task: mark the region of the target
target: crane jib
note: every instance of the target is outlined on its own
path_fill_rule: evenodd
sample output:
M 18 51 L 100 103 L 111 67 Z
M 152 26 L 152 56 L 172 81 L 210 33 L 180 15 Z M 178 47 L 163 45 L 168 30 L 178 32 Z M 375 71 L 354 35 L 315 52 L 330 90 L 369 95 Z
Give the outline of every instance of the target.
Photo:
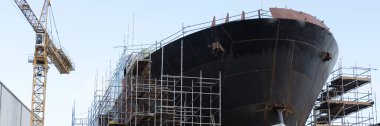
M 33 28 L 36 33 L 44 33 L 45 31 L 45 29 L 38 19 L 35 14 L 31 9 L 29 5 L 26 1 L 27 0 L 14 0 L 17 5 L 30 24 Z
M 50 59 L 61 74 L 68 74 L 75 69 L 74 66 L 69 57 L 62 47 L 57 47 L 49 36 L 46 30 L 48 14 L 48 9 L 50 6 L 50 0 L 45 0 L 43 8 L 41 13 L 40 18 L 37 18 L 35 14 L 30 7 L 26 0 L 13 0 L 17 5 L 36 33 L 36 39 L 34 56 L 33 61 L 33 85 L 32 100 L 30 122 L 30 126 L 44 126 L 45 105 L 47 72 L 49 68 L 48 63 L 48 57 Z
M 17 5 L 22 12 L 25 17 L 33 28 L 36 33 L 39 34 L 44 34 L 48 37 L 43 36 L 47 39 L 44 44 L 47 44 L 47 54 L 48 56 L 61 74 L 67 74 L 71 71 L 74 70 L 74 66 L 67 54 L 60 48 L 58 48 L 50 38 L 48 33 L 45 33 L 46 30 L 43 24 L 47 25 L 46 24 L 46 21 L 48 8 L 50 4 L 48 0 L 45 0 L 43 9 L 39 20 L 35 14 L 30 7 L 26 0 L 14 0 Z M 38 38 L 42 40 L 41 36 L 37 35 L 36 45 L 37 44 L 39 44 L 44 43 L 38 40 Z

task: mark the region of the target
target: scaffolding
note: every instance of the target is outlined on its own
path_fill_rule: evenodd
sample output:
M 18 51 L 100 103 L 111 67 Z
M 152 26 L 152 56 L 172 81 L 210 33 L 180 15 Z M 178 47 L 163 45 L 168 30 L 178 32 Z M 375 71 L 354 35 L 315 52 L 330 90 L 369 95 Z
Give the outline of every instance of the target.
M 88 119 L 86 118 L 74 118 L 72 122 L 72 126 L 88 126 Z
M 87 117 L 77 117 L 74 113 L 72 126 L 140 126 L 145 125 L 160 126 L 179 125 L 220 126 L 222 117 L 221 112 L 221 72 L 218 77 L 211 78 L 203 77 L 201 71 L 199 71 L 199 76 L 187 76 L 183 75 L 183 39 L 186 35 L 224 23 L 249 19 L 260 18 L 270 18 L 270 12 L 265 10 L 260 9 L 231 16 L 227 14 L 226 18 L 214 19 L 211 21 L 186 26 L 182 25 L 182 29 L 167 37 L 153 44 L 133 44 L 133 39 L 131 45 L 124 45 L 124 51 L 118 62 L 113 74 L 109 74 L 109 78 L 105 77 L 107 80 L 102 79 L 101 84 L 101 88 L 99 89 L 97 79 L 94 94 L 94 98 L 88 112 Z M 161 68 L 161 74 L 159 78 L 151 78 L 151 73 L 150 66 L 152 62 L 150 55 L 160 49 L 163 57 L 165 44 L 166 45 L 181 38 L 181 64 L 180 75 L 164 75 L 162 65 Z M 215 50 L 218 51 L 218 45 L 215 45 Z M 88 120 L 84 121 L 76 123 L 79 120 Z M 161 58 L 161 65 L 162 64 L 164 57 Z
M 136 70 L 140 68 L 148 67 L 149 62 L 143 61 L 137 61 L 135 68 L 128 76 L 130 82 L 126 87 L 127 96 L 126 100 L 127 114 L 126 124 L 130 126 L 137 126 L 146 125 L 157 126 L 155 125 L 164 126 L 201 125 L 212 126 L 220 126 L 221 116 L 221 101 L 220 92 L 221 76 L 218 78 L 202 78 L 202 71 L 198 77 L 163 75 L 162 74 L 161 79 L 151 79 L 143 74 L 138 73 L 144 73 L 144 70 Z M 144 65 L 141 67 L 138 65 L 140 64 Z
M 111 71 L 108 75 L 110 77 L 107 77 L 107 73 L 103 79 L 102 77 L 100 89 L 98 86 L 98 77 L 96 77 L 95 84 L 94 98 L 90 107 L 88 111 L 88 114 L 86 118 L 87 122 L 86 126 L 117 126 L 122 125 L 123 120 L 125 120 L 126 109 L 124 108 L 125 102 L 123 99 L 126 97 L 123 94 L 124 70 L 126 63 L 126 59 L 131 58 L 132 54 L 127 56 L 125 49 L 113 73 Z M 79 125 L 74 125 L 77 126 Z
M 206 78 L 202 76 L 202 71 L 200 71 L 200 76 L 196 77 L 187 76 L 179 75 L 163 75 L 159 78 L 150 78 L 150 65 L 151 63 L 149 51 L 142 51 L 138 53 L 132 53 L 126 57 L 126 62 L 121 61 L 117 66 L 116 70 L 110 80 L 101 82 L 108 82 L 108 87 L 104 89 L 96 89 L 94 95 L 94 100 L 88 112 L 87 118 L 83 118 L 75 117 L 74 113 L 72 126 L 125 126 L 158 125 L 163 126 L 176 125 L 198 125 L 221 126 L 221 74 L 216 78 Z
M 374 107 L 375 101 L 372 88 L 371 77 L 371 71 L 376 70 L 372 68 L 354 67 L 342 67 L 341 63 L 339 63 L 338 69 L 332 72 L 330 76 L 330 81 L 328 81 L 321 92 L 311 113 L 309 117 L 307 125 L 314 126 L 367 126 L 375 124 L 376 120 L 376 108 Z

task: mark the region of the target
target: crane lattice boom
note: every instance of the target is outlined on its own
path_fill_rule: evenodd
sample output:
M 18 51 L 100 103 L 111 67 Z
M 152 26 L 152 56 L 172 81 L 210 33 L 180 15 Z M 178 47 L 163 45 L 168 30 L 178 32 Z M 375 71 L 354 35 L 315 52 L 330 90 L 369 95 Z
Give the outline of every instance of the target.
M 61 74 L 68 74 L 74 70 L 74 65 L 68 56 L 62 48 L 58 48 L 54 43 L 50 37 L 46 29 L 49 10 L 50 4 L 50 0 L 45 0 L 43 8 L 39 20 L 35 14 L 30 7 L 26 0 L 14 0 L 17 5 L 33 28 L 36 33 L 36 39 L 34 56 L 33 61 L 33 85 L 32 100 L 30 122 L 30 126 L 44 126 L 45 100 L 46 102 L 46 88 L 47 72 L 49 68 L 48 65 L 48 57 L 56 67 Z
M 45 34 L 47 35 L 43 38 L 48 38 L 45 42 L 46 46 L 47 55 L 51 60 L 61 74 L 68 74 L 75 69 L 73 64 L 68 56 L 63 50 L 62 48 L 58 48 L 54 43 L 47 33 Z M 46 33 L 46 28 L 44 27 L 47 17 L 48 6 L 50 6 L 50 4 L 49 0 L 45 0 L 44 7 L 39 20 L 35 14 L 31 9 L 29 5 L 26 1 L 27 0 L 14 0 L 17 5 L 33 28 L 36 33 Z

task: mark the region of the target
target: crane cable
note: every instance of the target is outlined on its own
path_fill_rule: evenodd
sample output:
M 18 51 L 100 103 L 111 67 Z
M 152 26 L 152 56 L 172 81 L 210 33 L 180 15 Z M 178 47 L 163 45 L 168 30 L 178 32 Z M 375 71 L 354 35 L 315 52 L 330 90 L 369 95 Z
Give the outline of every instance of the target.
M 60 47 L 61 47 L 61 43 L 60 38 L 59 36 L 57 27 L 54 15 L 53 10 L 51 4 L 50 6 L 51 16 L 53 20 L 54 25 L 56 34 L 57 34 L 57 38 L 59 46 Z
M 53 28 L 52 25 L 51 21 L 52 23 L 52 14 L 51 14 L 48 12 L 49 15 L 48 16 L 49 19 L 48 22 L 49 27 L 46 26 L 45 28 L 47 33 L 51 36 L 48 36 L 52 38 L 51 39 L 55 41 L 54 34 L 52 32 Z
M 55 31 L 57 35 L 57 37 L 58 43 L 60 48 L 61 46 L 60 37 L 59 36 L 57 28 L 55 19 L 53 11 L 51 4 L 50 3 L 50 8 L 49 8 L 51 12 L 51 17 L 49 16 L 51 18 L 52 17 L 54 25 Z M 15 4 L 14 0 L 10 0 L 14 7 L 14 8 L 18 10 L 19 8 L 18 9 L 16 2 Z M 24 16 L 22 12 L 19 11 L 17 12 L 20 12 L 21 15 Z M 27 19 L 24 20 L 29 21 Z M 53 35 L 52 33 L 51 35 Z

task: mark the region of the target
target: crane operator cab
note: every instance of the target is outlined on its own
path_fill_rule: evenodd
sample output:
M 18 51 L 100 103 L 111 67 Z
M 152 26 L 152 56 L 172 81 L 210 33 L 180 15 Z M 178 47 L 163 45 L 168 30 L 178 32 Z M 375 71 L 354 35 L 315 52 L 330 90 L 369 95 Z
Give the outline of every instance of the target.
M 45 37 L 44 33 L 37 33 L 36 36 L 36 48 L 39 47 L 43 47 L 43 44 Z

